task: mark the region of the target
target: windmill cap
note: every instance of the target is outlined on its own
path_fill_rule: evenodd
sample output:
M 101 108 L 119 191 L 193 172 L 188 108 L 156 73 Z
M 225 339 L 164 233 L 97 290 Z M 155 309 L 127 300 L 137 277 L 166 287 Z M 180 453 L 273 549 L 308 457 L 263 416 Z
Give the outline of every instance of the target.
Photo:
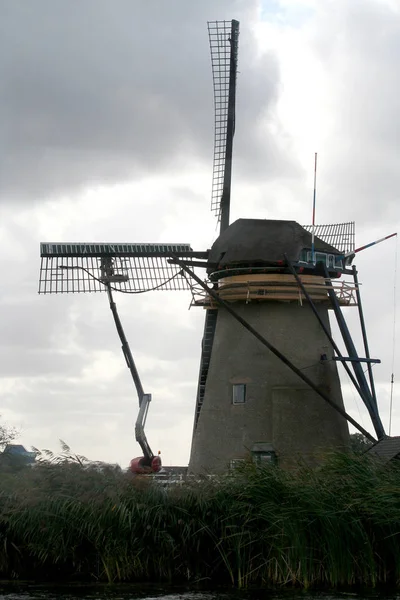
M 284 259 L 285 253 L 291 261 L 298 261 L 302 250 L 311 248 L 313 235 L 295 221 L 279 220 L 245 219 L 238 219 L 227 228 L 217 239 L 212 246 L 208 257 L 209 271 L 238 264 L 257 265 L 269 263 L 275 263 Z M 337 255 L 342 254 L 335 248 L 315 236 L 315 250 Z

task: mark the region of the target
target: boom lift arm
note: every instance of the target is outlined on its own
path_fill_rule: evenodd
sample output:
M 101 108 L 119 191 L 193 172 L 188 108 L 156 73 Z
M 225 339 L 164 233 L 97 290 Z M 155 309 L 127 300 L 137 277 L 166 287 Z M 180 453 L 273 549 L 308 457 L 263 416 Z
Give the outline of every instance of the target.
M 133 473 L 140 474 L 158 472 L 161 468 L 161 459 L 159 455 L 154 455 L 147 440 L 144 430 L 151 398 L 151 394 L 144 393 L 143 387 L 138 372 L 127 340 L 121 323 L 113 297 L 110 282 L 105 282 L 110 306 L 119 337 L 121 341 L 123 353 L 128 367 L 131 373 L 134 384 L 136 388 L 139 400 L 139 411 L 135 426 L 135 437 L 141 448 L 143 453 L 143 457 L 134 458 L 130 464 L 130 469 Z

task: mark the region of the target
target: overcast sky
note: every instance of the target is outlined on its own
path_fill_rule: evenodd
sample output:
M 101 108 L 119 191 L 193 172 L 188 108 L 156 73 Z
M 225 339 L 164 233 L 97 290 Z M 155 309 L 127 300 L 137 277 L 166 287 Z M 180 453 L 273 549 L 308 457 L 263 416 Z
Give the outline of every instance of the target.
M 242 217 L 294 219 L 303 224 L 311 221 L 314 152 L 318 152 L 317 223 L 356 221 L 357 246 L 400 230 L 399 106 L 400 12 L 398 0 L 147 0 L 0 0 L 0 264 L 2 269 L 0 336 L 0 413 L 4 420 L 22 430 L 21 443 L 57 450 L 60 437 L 78 454 L 124 465 L 141 452 L 134 439 L 137 399 L 104 294 L 37 296 L 40 241 L 190 242 L 195 249 L 209 248 L 216 235 L 216 223 L 210 209 L 213 138 L 213 95 L 206 20 L 237 18 L 240 22 L 238 90 L 231 219 Z M 146 391 L 153 393 L 146 434 L 154 451 L 161 450 L 164 464 L 187 464 L 190 448 L 204 315 L 201 309 L 188 309 L 191 298 L 188 292 L 156 292 L 138 296 L 116 298 L 127 335 Z M 360 254 L 357 260 L 372 356 L 381 358 L 383 364 L 373 367 L 383 422 L 388 427 L 394 329 L 395 243 L 393 239 Z M 368 415 L 343 376 L 343 391 L 347 410 L 371 432 Z M 400 387 L 395 383 L 392 434 L 400 435 Z M 356 325 L 354 309 L 346 309 L 351 322 Z M 395 377 L 400 363 L 400 350 L 395 360 Z

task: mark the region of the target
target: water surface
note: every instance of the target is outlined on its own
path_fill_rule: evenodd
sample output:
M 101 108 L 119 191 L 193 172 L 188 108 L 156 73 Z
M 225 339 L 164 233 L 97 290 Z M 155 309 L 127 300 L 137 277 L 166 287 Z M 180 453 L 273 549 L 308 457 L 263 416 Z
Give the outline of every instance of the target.
M 262 590 L 240 591 L 231 590 L 204 592 L 190 591 L 175 589 L 167 591 L 165 587 L 150 586 L 115 585 L 102 585 L 94 586 L 90 584 L 81 586 L 62 586 L 58 585 L 48 586 L 32 585 L 15 583 L 0 585 L 0 600 L 400 600 L 400 594 L 373 593 L 360 595 L 353 593 L 306 593 L 299 591 L 285 591 L 280 593 L 275 591 Z

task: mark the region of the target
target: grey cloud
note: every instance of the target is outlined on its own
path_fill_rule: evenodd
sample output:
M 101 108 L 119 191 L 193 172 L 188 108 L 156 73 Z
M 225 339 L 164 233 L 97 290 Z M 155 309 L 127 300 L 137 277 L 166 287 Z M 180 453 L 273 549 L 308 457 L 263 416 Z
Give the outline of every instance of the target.
M 279 95 L 279 67 L 273 54 L 255 58 L 252 36 L 248 32 L 255 3 L 206 3 L 171 2 L 149 3 L 78 2 L 75 15 L 66 2 L 10 3 L 8 19 L 18 18 L 21 35 L 11 25 L 0 43 L 11 48 L 7 77 L 12 85 L 2 93 L 1 101 L 8 112 L 7 158 L 3 161 L 2 194 L 5 200 L 30 195 L 61 193 L 94 181 L 113 182 L 151 172 L 172 174 L 193 159 L 212 165 L 212 89 L 206 26 L 207 18 L 241 18 L 238 90 L 238 116 L 235 141 L 235 180 L 245 192 L 242 200 L 236 196 L 232 207 L 242 216 L 249 206 L 246 183 L 251 180 L 258 187 L 261 216 L 280 217 L 281 195 L 269 198 L 269 182 L 280 176 L 291 191 L 299 189 L 295 209 L 308 195 L 290 151 L 284 156 L 285 140 L 280 143 L 267 131 L 270 123 L 277 127 L 273 108 Z M 0 401 L 0 411 L 25 420 L 27 433 L 35 433 L 31 443 L 42 446 L 41 436 L 65 437 L 74 450 L 96 456 L 104 441 L 110 459 L 115 449 L 133 440 L 131 425 L 137 410 L 137 400 L 105 296 L 37 297 L 38 243 L 34 209 L 26 216 L 15 203 L 9 212 L 7 243 L 3 244 L 0 260 L 3 283 L 0 293 L 0 355 L 3 359 Z M 335 19 L 315 22 L 321 32 L 315 47 L 331 75 L 336 106 L 330 148 L 319 149 L 326 171 L 319 192 L 320 212 L 329 213 L 333 222 L 356 218 L 359 244 L 391 232 L 398 211 L 394 200 L 380 201 L 393 195 L 399 184 L 394 147 L 397 129 L 388 125 L 396 120 L 397 54 L 391 59 L 396 37 L 385 36 L 385 31 L 396 31 L 397 23 L 388 9 L 377 9 L 377 3 L 355 1 L 350 8 L 340 1 Z M 169 296 L 159 292 L 136 299 L 116 297 L 126 332 L 146 389 L 155 395 L 149 418 L 149 440 L 159 430 L 161 439 L 182 422 L 188 446 L 194 409 L 203 321 L 202 310 L 193 310 L 187 320 L 184 316 L 191 294 L 176 297 L 177 309 L 171 309 Z M 195 191 L 175 186 L 149 207 L 134 197 L 130 206 L 115 204 L 113 213 L 97 216 L 95 201 L 90 223 L 75 217 L 65 229 L 76 239 L 140 241 L 159 239 L 168 218 L 179 224 L 179 241 L 190 241 L 198 226 L 194 212 L 208 211 L 208 201 Z M 380 399 L 386 412 L 391 353 L 391 286 L 393 270 L 384 257 L 393 254 L 390 248 L 378 256 L 373 250 L 357 261 L 364 286 L 363 297 L 372 356 L 385 360 L 375 371 Z M 100 348 L 112 352 L 122 370 L 112 379 L 85 379 L 82 372 L 92 366 Z M 374 17 L 379 40 L 371 53 L 368 46 Z M 36 212 L 45 217 L 49 205 L 43 204 Z M 10 375 L 15 376 L 13 391 L 7 391 Z M 69 208 L 64 208 L 59 218 L 69 220 Z M 369 61 L 380 79 L 369 76 Z M 375 221 L 375 230 L 366 230 L 367 221 Z M 357 327 L 355 311 L 348 318 Z M 372 106 L 388 108 L 374 113 Z M 0 70 L 7 59 L 3 51 Z M 142 25 L 132 23 L 135 15 Z
M 398 97 L 400 89 L 400 78 L 397 66 L 400 49 L 400 20 L 395 9 L 374 0 L 355 0 L 351 2 L 341 1 L 321 4 L 319 18 L 317 22 L 314 48 L 333 84 L 331 101 L 335 126 L 329 141 L 329 147 L 324 150 L 329 197 L 340 205 L 343 219 L 356 218 L 359 223 L 373 222 L 378 223 L 399 218 L 398 199 L 400 187 L 400 173 L 397 160 L 400 129 L 398 114 Z
M 6 343 L 5 347 L 0 348 L 0 361 L 1 365 L 0 378 L 7 377 L 31 376 L 39 377 L 44 375 L 49 376 L 53 373 L 62 373 L 66 376 L 71 375 L 80 376 L 82 368 L 82 360 L 80 356 L 70 354 L 68 357 L 61 350 L 53 348 L 44 351 L 32 348 L 24 348 L 20 342 L 17 347 L 10 344 Z
M 152 294 L 158 294 L 159 306 L 155 306 L 153 311 L 145 313 L 143 308 L 148 300 L 143 297 L 142 304 L 135 303 L 134 310 L 129 310 L 129 300 L 119 312 L 133 355 L 139 352 L 141 356 L 150 356 L 156 360 L 164 360 L 168 362 L 183 360 L 182 348 L 189 349 L 191 354 L 196 352 L 200 353 L 200 340 L 196 325 L 201 325 L 204 317 L 201 309 L 196 309 L 201 314 L 192 313 L 191 326 L 186 327 L 180 322 L 179 327 L 179 340 L 174 335 L 174 329 L 170 314 L 163 311 L 163 292 L 156 292 Z M 120 342 L 110 310 L 105 301 L 103 312 L 95 315 L 81 309 L 81 314 L 85 316 L 80 323 L 77 333 L 76 342 L 81 346 L 92 349 L 99 348 L 113 348 L 117 351 L 120 346 Z M 179 306 L 176 312 L 175 319 L 180 321 L 181 309 Z M 114 299 L 118 302 L 119 297 L 116 293 Z M 189 291 L 187 293 L 189 302 Z
M 238 160 L 253 172 L 260 163 L 266 164 L 263 148 L 270 146 L 269 156 L 276 156 L 278 150 L 270 134 L 259 135 L 259 116 L 276 101 L 278 73 L 273 56 L 257 57 L 250 27 L 257 7 L 257 1 L 187 3 L 182 0 L 170 2 L 134 3 L 124 0 L 112 3 L 102 0 L 65 3 L 58 0 L 39 0 L 34 7 L 24 0 L 3 6 L 1 17 L 1 55 L 0 71 L 4 85 L 0 98 L 3 127 L 0 137 L 2 147 L 1 188 L 2 197 L 40 197 L 95 183 L 130 179 L 165 170 L 181 170 L 189 158 L 204 161 L 211 166 L 213 116 L 211 75 L 206 25 L 207 19 L 236 17 L 243 20 L 241 59 L 241 124 L 238 128 Z
M 49 374 L 46 378 L 31 377 L 20 380 L 18 387 L 14 392 L 0 393 L 0 404 L 4 412 L 12 412 L 15 421 L 22 429 L 28 443 L 42 447 L 46 445 L 57 451 L 57 439 L 62 438 L 71 444 L 73 450 L 97 459 L 118 460 L 126 467 L 131 457 L 140 454 L 140 449 L 134 440 L 134 423 L 138 410 L 138 401 L 132 382 L 123 374 L 108 382 L 84 381 L 78 378 L 53 376 Z M 180 369 L 184 371 L 185 376 L 192 376 L 193 386 L 168 385 L 169 395 L 157 387 L 165 381 L 157 381 L 157 364 L 155 364 L 154 375 L 151 379 L 152 385 L 145 388 L 153 393 L 153 398 L 146 427 L 148 438 L 154 449 L 157 438 L 167 457 L 180 446 L 176 443 L 170 444 L 166 441 L 172 429 L 184 424 L 183 434 L 188 438 L 184 444 L 186 448 L 193 415 L 195 389 L 193 373 L 181 364 Z M 180 376 L 176 371 L 175 380 Z

